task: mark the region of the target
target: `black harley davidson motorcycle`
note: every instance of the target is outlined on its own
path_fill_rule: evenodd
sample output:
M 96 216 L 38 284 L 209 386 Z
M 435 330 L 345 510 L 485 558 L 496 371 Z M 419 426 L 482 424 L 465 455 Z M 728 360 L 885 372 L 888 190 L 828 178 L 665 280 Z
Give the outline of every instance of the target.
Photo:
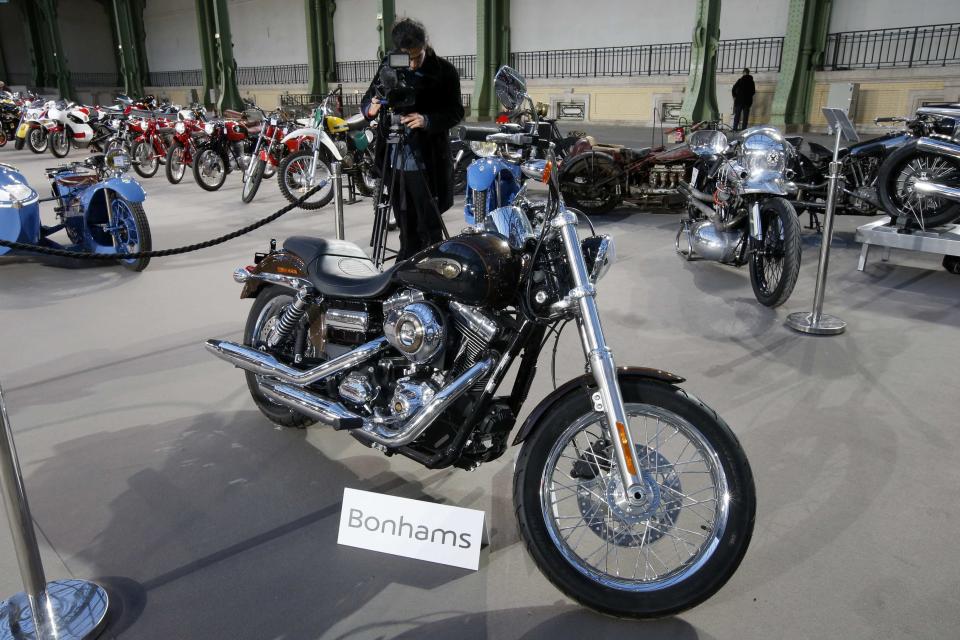
M 547 216 L 532 218 L 518 205 L 491 210 L 467 230 L 381 272 L 357 244 L 297 235 L 234 273 L 244 297 L 253 299 L 242 344 L 213 338 L 205 345 L 214 355 L 244 370 L 253 402 L 270 421 L 289 428 L 317 424 L 347 433 L 387 455 L 401 454 L 432 469 L 450 467 L 470 469 L 501 457 L 511 445 L 522 445 L 515 467 L 513 494 L 521 534 L 537 566 L 560 590 L 586 606 L 618 616 L 653 617 L 672 614 L 699 604 L 720 589 L 739 566 L 752 536 L 756 499 L 751 469 L 736 436 L 716 412 L 678 386 L 685 379 L 660 369 L 616 366 L 602 329 L 596 287 L 615 260 L 612 237 L 578 237 L 578 214 L 564 206 L 552 151 L 533 123 L 521 133 L 493 133 L 490 139 L 523 147 L 528 158 L 522 168 L 528 177 L 548 184 Z M 580 334 L 588 372 L 562 385 L 543 399 L 510 437 L 537 371 L 538 359 L 549 333 L 572 321 Z M 527 100 L 523 78 L 505 66 L 497 75 L 496 88 L 503 104 L 514 111 Z M 518 369 L 511 388 L 498 392 L 513 364 Z
M 876 123 L 902 123 L 904 128 L 842 149 L 840 153 L 842 185 L 837 201 L 837 213 L 875 216 L 878 209 L 885 211 L 902 227 L 923 229 L 943 225 L 960 218 L 960 204 L 934 194 L 918 192 L 914 187 L 917 181 L 935 180 L 960 187 L 960 160 L 937 153 L 924 143 L 924 139 L 958 142 L 960 138 L 960 104 L 937 104 L 919 108 L 913 118 L 897 117 L 877 118 Z M 815 223 L 814 214 L 825 211 L 827 182 L 832 151 L 812 141 L 803 146 L 803 137 L 785 137 L 798 151 L 792 169 L 797 190 L 793 204 L 799 213 L 808 212 Z

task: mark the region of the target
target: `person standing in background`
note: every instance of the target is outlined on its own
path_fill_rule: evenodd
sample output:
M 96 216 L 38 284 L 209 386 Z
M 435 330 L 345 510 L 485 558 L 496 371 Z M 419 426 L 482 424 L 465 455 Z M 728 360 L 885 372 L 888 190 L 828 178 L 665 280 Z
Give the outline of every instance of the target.
M 749 68 L 744 68 L 743 74 L 733 86 L 732 91 L 734 103 L 734 113 L 733 130 L 741 130 L 748 127 L 749 113 L 752 105 L 752 101 L 756 91 L 754 81 Z

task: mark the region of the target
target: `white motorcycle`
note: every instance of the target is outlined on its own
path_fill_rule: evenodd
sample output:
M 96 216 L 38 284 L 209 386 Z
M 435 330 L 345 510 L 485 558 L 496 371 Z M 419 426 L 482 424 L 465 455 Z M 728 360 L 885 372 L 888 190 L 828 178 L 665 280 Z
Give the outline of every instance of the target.
M 79 148 L 85 148 L 89 146 L 94 137 L 94 131 L 89 123 L 91 109 L 71 102 L 67 103 L 61 100 L 56 102 L 48 109 L 46 119 L 42 122 L 47 134 L 51 153 L 59 159 L 67 156 L 72 146 Z

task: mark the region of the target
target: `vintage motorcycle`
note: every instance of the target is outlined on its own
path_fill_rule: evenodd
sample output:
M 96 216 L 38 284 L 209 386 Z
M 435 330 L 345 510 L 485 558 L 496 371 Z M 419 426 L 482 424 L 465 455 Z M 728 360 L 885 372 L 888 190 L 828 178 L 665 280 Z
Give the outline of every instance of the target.
M 21 111 L 21 103 L 16 96 L 8 92 L 0 92 L 0 147 L 5 146 L 10 139 L 14 139 L 17 127 L 20 123 Z
M 165 174 L 168 181 L 172 184 L 179 184 L 185 175 L 187 167 L 192 167 L 198 146 L 198 142 L 205 138 L 204 125 L 206 118 L 205 111 L 202 106 L 196 104 L 187 109 L 181 110 L 178 115 L 178 120 L 173 126 L 173 131 L 170 144 L 168 147 L 165 162 Z
M 130 253 L 151 250 L 150 228 L 142 205 L 146 195 L 138 183 L 124 175 L 130 164 L 128 157 L 118 152 L 93 155 L 82 161 L 47 170 L 53 194 L 48 200 L 56 201 L 57 225 L 47 226 L 41 224 L 39 203 L 43 201 L 14 166 L 0 163 L 0 239 L 51 248 L 94 253 Z M 149 257 L 119 261 L 128 269 L 141 272 L 149 264 Z M 14 250 L 0 246 L 0 255 L 33 255 L 29 250 Z M 62 230 L 70 240 L 65 246 L 51 237 Z
M 207 136 L 202 143 L 198 143 L 192 167 L 194 178 L 200 187 L 208 191 L 215 191 L 222 187 L 228 173 L 236 169 L 245 170 L 249 163 L 254 137 L 259 135 L 261 124 L 258 112 L 251 110 L 242 113 L 226 111 L 225 116 L 232 119 L 210 120 L 204 124 L 204 132 Z
M 687 199 L 687 217 L 682 218 L 676 241 L 676 251 L 688 260 L 702 258 L 739 267 L 749 263 L 750 280 L 756 299 L 765 306 L 775 307 L 784 303 L 793 291 L 799 273 L 801 256 L 800 227 L 795 209 L 787 199 L 791 187 L 785 175 L 794 150 L 775 128 L 768 127 L 752 127 L 741 132 L 731 143 L 723 132 L 716 130 L 701 130 L 690 135 L 689 149 L 700 158 L 692 173 L 691 183 L 680 182 L 679 189 Z
M 316 195 L 299 206 L 306 210 L 318 209 L 329 203 L 333 196 L 331 162 L 340 162 L 345 175 L 352 176 L 353 183 L 361 195 L 370 196 L 375 193 L 377 182 L 374 157 L 374 130 L 363 115 L 358 113 L 345 119 L 338 115 L 339 89 L 327 95 L 315 111 L 312 126 L 297 128 L 287 134 L 281 141 L 283 145 L 296 141 L 299 147 L 285 157 L 278 167 L 278 185 L 285 198 L 292 204 L 318 185 L 325 185 Z
M 94 137 L 94 131 L 89 122 L 91 110 L 71 102 L 61 100 L 53 104 L 47 111 L 46 117 L 42 122 L 47 132 L 50 151 L 54 157 L 63 158 L 67 156 L 72 146 L 81 149 L 89 146 Z
M 275 174 L 279 165 L 288 154 L 297 151 L 299 147 L 299 141 L 295 139 L 289 141 L 285 144 L 281 142 L 296 125 L 294 121 L 287 119 L 283 113 L 279 111 L 267 114 L 260 110 L 265 124 L 261 128 L 251 154 L 251 160 L 244 171 L 243 177 L 242 202 L 247 203 L 252 202 L 264 178 L 268 178 Z
M 589 135 L 571 145 L 568 157 L 561 167 L 560 177 L 566 200 L 590 214 L 607 213 L 625 201 L 654 204 L 666 207 L 683 203 L 684 198 L 677 190 L 680 183 L 688 180 L 697 157 L 684 142 L 685 136 L 702 129 L 721 130 L 726 126 L 718 122 L 701 122 L 670 128 L 669 133 L 679 133 L 678 144 L 668 148 L 664 146 L 632 148 L 621 145 L 599 144 Z
M 511 441 L 522 448 L 515 464 L 513 492 L 520 533 L 538 567 L 562 591 L 584 605 L 615 615 L 637 617 L 666 616 L 699 604 L 721 588 L 740 563 L 752 535 L 756 498 L 750 467 L 736 436 L 715 412 L 677 386 L 684 379 L 656 368 L 617 367 L 605 340 L 596 299 L 598 283 L 614 262 L 614 242 L 609 236 L 578 237 L 578 215 L 564 205 L 552 152 L 533 127 L 514 138 L 517 145 L 540 149 L 542 157 L 523 164 L 529 178 L 547 182 L 547 220 L 535 228 L 522 208 L 509 206 L 490 211 L 471 228 L 379 273 L 362 249 L 350 242 L 295 236 L 234 272 L 244 298 L 253 298 L 242 344 L 213 338 L 205 344 L 211 353 L 244 370 L 254 403 L 273 423 L 291 428 L 317 424 L 348 432 L 361 442 L 388 455 L 400 454 L 431 468 L 472 468 L 502 456 L 532 383 L 545 337 L 562 323 L 573 322 L 579 333 L 589 372 L 558 387 L 533 410 Z M 523 78 L 505 66 L 496 76 L 498 95 L 511 110 L 527 100 Z M 519 360 L 516 378 L 506 395 L 496 395 L 512 365 Z
M 948 156 L 942 156 L 925 150 L 919 142 L 921 138 L 960 141 L 960 103 L 922 106 L 912 118 L 898 117 L 877 118 L 875 123 L 902 123 L 904 128 L 841 149 L 841 189 L 837 196 L 837 214 L 874 216 L 879 208 L 899 221 L 900 227 L 924 229 L 948 223 L 960 217 L 960 205 L 934 195 L 920 195 L 912 187 L 915 182 L 934 178 L 947 182 L 960 180 L 960 164 Z M 804 143 L 802 137 L 786 137 L 798 152 L 790 168 L 794 171 L 797 192 L 793 197 L 794 206 L 799 213 L 808 212 L 812 226 L 817 226 L 816 215 L 825 210 L 829 163 L 832 159 L 832 150 L 813 142 Z

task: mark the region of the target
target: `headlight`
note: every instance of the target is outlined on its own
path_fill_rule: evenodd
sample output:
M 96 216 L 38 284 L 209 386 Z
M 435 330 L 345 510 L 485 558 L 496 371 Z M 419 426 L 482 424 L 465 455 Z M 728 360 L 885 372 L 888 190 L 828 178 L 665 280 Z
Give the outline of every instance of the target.
M 185 131 L 185 124 L 182 122 L 178 122 L 174 125 L 174 129 L 176 133 L 182 135 Z
M 30 200 L 36 197 L 36 193 L 28 186 L 23 184 L 15 183 L 0 187 L 0 203 L 19 208 L 23 206 Z
M 497 152 L 498 147 L 497 143 L 487 142 L 471 141 L 469 144 L 473 153 L 480 157 L 489 157 L 495 155 Z
M 204 130 L 206 134 L 212 136 L 214 132 L 215 128 L 215 124 L 213 123 L 206 123 L 204 126 Z
M 776 131 L 762 130 L 745 137 L 741 146 L 742 163 L 752 178 L 757 179 L 768 173 L 782 174 L 786 167 L 786 151 L 784 143 Z
M 607 235 L 587 237 L 581 241 L 581 248 L 589 274 L 590 282 L 596 284 L 601 278 L 605 276 L 616 259 L 615 244 L 612 237 Z

